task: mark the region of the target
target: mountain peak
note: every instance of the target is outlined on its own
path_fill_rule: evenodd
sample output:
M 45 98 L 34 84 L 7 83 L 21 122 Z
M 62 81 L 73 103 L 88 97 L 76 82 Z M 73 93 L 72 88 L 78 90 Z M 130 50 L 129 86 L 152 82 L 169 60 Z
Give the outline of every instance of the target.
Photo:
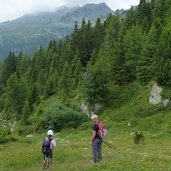
M 90 8 L 94 7 L 99 8 L 106 8 L 111 10 L 109 6 L 107 6 L 105 2 L 101 2 L 103 3 L 94 4 L 96 3 L 88 3 L 82 6 L 82 7 L 86 8 Z
M 99 17 L 103 22 L 108 14 L 113 12 L 104 2 L 99 4 L 87 4 L 81 7 L 77 6 L 73 7 L 64 6 L 57 8 L 55 12 L 45 12 L 34 14 L 25 15 L 15 20 L 0 24 L 0 38 L 1 36 L 0 45 L 0 58 L 5 56 L 11 51 L 15 50 L 15 52 L 20 52 L 21 50 L 29 55 L 36 49 L 41 45 L 43 46 L 47 46 L 50 40 L 54 40 L 54 39 L 58 40 L 68 35 L 73 31 L 76 20 L 80 26 L 83 19 L 83 17 L 86 21 L 90 20 L 93 25 Z

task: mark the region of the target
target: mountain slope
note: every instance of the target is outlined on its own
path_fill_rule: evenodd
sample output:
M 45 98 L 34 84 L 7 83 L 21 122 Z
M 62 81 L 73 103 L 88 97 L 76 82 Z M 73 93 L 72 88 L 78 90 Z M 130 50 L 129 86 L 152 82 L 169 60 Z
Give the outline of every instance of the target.
M 64 37 L 72 32 L 76 21 L 80 24 L 83 18 L 86 20 L 90 19 L 93 24 L 97 18 L 101 18 L 102 20 L 106 18 L 107 14 L 113 13 L 111 9 L 104 3 L 99 4 L 88 4 L 84 6 L 80 7 L 72 7 L 74 8 L 64 7 L 59 8 L 54 12 L 50 13 L 50 12 L 41 13 L 33 15 L 26 15 L 22 17 L 15 20 L 6 22 L 0 23 L 0 58 L 4 58 L 10 51 L 15 51 L 16 53 L 22 50 L 26 53 L 29 54 L 34 51 L 41 45 L 46 46 L 50 40 L 55 39 L 59 39 Z

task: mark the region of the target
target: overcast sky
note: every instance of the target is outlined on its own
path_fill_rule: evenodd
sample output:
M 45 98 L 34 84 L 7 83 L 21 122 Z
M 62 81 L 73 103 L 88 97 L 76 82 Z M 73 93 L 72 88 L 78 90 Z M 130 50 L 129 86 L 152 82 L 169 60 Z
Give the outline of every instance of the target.
M 129 6 L 136 5 L 139 3 L 139 0 L 0 0 L 0 22 L 2 22 L 8 20 L 12 20 L 22 16 L 25 14 L 28 14 L 43 11 L 53 11 L 59 6 L 65 5 L 72 6 L 81 6 L 87 3 L 99 3 L 104 2 L 113 10 L 125 8 L 123 9 L 127 9 L 131 7 Z

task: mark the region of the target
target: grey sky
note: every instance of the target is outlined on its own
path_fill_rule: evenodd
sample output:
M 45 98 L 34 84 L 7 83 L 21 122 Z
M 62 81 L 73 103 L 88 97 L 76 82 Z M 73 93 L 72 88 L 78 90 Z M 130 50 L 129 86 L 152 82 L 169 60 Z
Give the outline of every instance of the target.
M 25 14 L 33 13 L 43 11 L 51 11 L 55 10 L 58 6 L 66 5 L 73 6 L 81 6 L 87 3 L 98 3 L 105 2 L 110 8 L 114 10 L 123 8 L 126 9 L 130 8 L 131 5 L 137 5 L 139 2 L 139 0 L 0 0 L 0 22 L 6 21 L 7 20 L 11 20 L 22 16 Z

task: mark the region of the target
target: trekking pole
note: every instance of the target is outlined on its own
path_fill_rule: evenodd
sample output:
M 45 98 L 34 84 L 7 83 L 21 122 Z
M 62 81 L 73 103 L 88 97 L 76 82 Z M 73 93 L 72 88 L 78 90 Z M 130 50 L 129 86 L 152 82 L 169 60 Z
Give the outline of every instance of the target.
M 109 145 L 107 146 L 114 150 L 120 153 L 120 149 L 119 149 L 115 146 L 114 145 L 103 140 L 101 141 L 103 142 L 107 145 Z

